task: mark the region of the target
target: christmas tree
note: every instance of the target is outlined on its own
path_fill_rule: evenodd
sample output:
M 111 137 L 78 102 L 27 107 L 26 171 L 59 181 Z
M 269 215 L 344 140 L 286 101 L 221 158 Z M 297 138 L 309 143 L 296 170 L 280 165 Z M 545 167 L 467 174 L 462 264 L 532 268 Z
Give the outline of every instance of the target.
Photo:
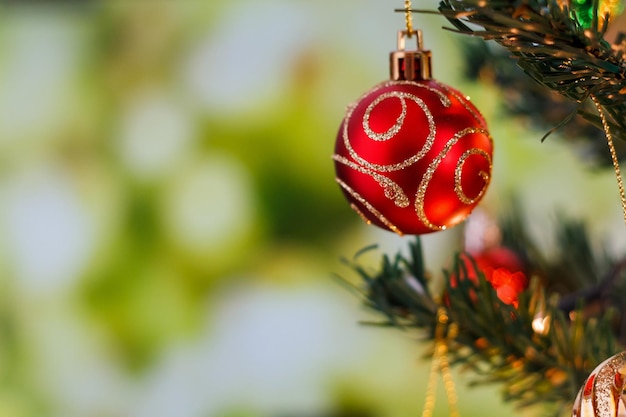
M 430 342 L 433 365 L 423 415 L 431 415 L 435 396 L 432 385 L 441 373 L 452 415 L 459 415 L 450 367 L 458 367 L 472 374 L 476 383 L 500 383 L 504 399 L 522 408 L 540 404 L 545 413 L 560 415 L 612 417 L 624 412 L 623 393 L 626 370 L 622 352 L 626 343 L 626 311 L 623 299 L 626 257 L 612 255 L 594 243 L 584 222 L 559 216 L 554 225 L 555 249 L 549 252 L 531 235 L 518 201 L 511 197 L 510 210 L 500 216 L 473 214 L 464 226 L 464 244 L 453 260 L 441 273 L 429 271 L 419 237 L 410 242 L 408 250 L 395 256 L 383 255 L 378 268 L 363 267 L 358 258 L 376 248 L 368 247 L 346 262 L 362 280 L 354 288 L 381 318 L 375 325 L 396 327 L 423 335 Z M 500 51 L 474 43 L 468 46 L 467 75 L 499 86 L 505 96 L 509 118 L 522 114 L 547 132 L 543 139 L 560 130 L 576 131 L 587 145 L 586 159 L 590 164 L 612 166 L 617 179 L 616 195 L 621 197 L 626 222 L 626 201 L 617 152 L 626 138 L 626 39 L 613 19 L 622 11 L 620 2 L 514 1 L 481 1 L 443 0 L 437 11 L 417 10 L 413 12 L 442 14 L 450 23 L 449 30 L 500 44 Z M 446 95 L 473 112 L 454 91 L 437 83 L 424 86 L 431 73 L 414 75 L 409 63 L 419 70 L 429 66 L 429 56 L 418 47 L 417 57 L 402 54 L 400 66 L 404 74 L 395 79 L 392 55 L 392 80 L 401 80 L 374 88 L 349 109 L 338 136 L 335 158 L 339 184 L 354 208 L 366 221 L 399 234 L 420 234 L 446 229 L 468 214 L 452 212 L 433 220 L 453 199 L 444 195 L 445 181 L 436 179 L 436 172 L 461 139 L 487 130 L 456 125 L 451 129 L 457 132 L 425 170 L 411 171 L 410 177 L 422 178 L 414 203 L 417 227 L 400 211 L 411 204 L 401 201 L 410 181 L 394 172 L 408 169 L 437 145 L 439 132 L 458 122 L 459 116 L 437 119 L 436 105 L 418 91 Z M 491 151 L 475 140 L 448 171 L 456 178 L 456 196 L 472 209 L 489 183 Z M 416 158 L 392 166 L 374 162 L 387 156 L 384 152 L 402 154 L 396 147 L 389 151 L 380 144 L 376 153 L 363 144 L 363 139 L 384 142 L 409 129 L 410 99 L 421 106 L 431 124 L 429 138 Z M 396 125 L 385 121 L 381 103 L 397 99 L 403 107 Z M 463 177 L 467 168 L 483 175 L 470 198 L 457 190 L 469 188 Z M 413 33 L 409 1 L 405 3 L 407 29 L 399 36 L 410 38 Z M 479 154 L 490 164 L 466 168 L 471 154 Z M 433 186 L 440 193 L 429 201 L 427 188 Z M 373 188 L 383 188 L 384 196 L 369 192 Z M 421 87 L 408 93 L 406 82 Z M 385 111 L 392 115 L 395 111 L 389 103 Z M 483 120 L 473 115 L 480 127 Z
M 482 3 L 480 14 L 455 1 L 437 11 L 438 0 L 413 0 L 413 28 L 423 30 L 423 48 L 432 50 L 432 83 L 420 93 L 446 90 L 444 101 L 464 116 L 454 123 L 473 123 L 456 145 L 473 138 L 464 166 L 493 171 L 470 186 L 461 182 L 469 201 L 490 181 L 479 205 L 463 224 L 416 238 L 365 225 L 346 204 L 333 178 L 332 143 L 346 104 L 387 75 L 388 57 L 407 18 L 401 1 L 359 0 L 223 0 L 77 1 L 1 1 L 0 8 L 0 417 L 379 417 L 413 417 L 436 402 L 432 415 L 456 414 L 445 401 L 447 393 L 461 416 L 541 416 L 563 410 L 567 416 L 581 385 L 599 362 L 622 351 L 622 265 L 626 244 L 614 167 L 601 117 L 592 99 L 568 98 L 526 75 L 506 47 L 480 37 L 482 29 L 505 34 L 551 11 L 566 23 L 555 29 L 543 19 L 536 22 L 542 33 L 520 54 L 530 59 L 548 33 L 575 30 L 582 40 L 564 49 L 565 35 L 541 59 L 557 87 L 569 88 L 568 80 L 601 87 L 598 94 L 618 158 L 625 154 L 617 102 L 607 97 L 622 81 L 606 51 L 618 52 L 621 4 L 608 1 L 577 3 L 542 4 L 514 2 Z M 403 95 L 408 117 L 423 114 L 413 98 Z M 403 36 L 407 52 L 416 46 L 416 36 Z M 599 50 L 592 38 L 596 8 Z M 466 21 L 479 15 L 488 28 Z M 583 69 L 589 52 L 594 56 L 591 69 Z M 557 61 L 576 51 L 571 63 Z M 607 26 L 603 7 L 612 13 Z

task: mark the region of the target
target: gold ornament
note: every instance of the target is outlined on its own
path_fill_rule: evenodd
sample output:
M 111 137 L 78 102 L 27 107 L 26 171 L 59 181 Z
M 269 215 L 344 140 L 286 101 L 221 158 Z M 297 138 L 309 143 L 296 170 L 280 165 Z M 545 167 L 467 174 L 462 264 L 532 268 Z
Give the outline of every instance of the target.
M 621 352 L 604 361 L 594 369 L 581 388 L 576 397 L 572 413 L 572 417 L 616 417 L 624 415 L 625 409 L 625 402 L 623 393 L 626 383 L 626 352 Z

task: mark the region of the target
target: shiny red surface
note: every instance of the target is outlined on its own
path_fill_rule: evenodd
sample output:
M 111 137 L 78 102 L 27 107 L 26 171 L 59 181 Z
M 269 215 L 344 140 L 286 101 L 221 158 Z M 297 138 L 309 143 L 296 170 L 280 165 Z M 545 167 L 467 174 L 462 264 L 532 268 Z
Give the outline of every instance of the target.
M 355 104 L 348 120 L 344 119 L 338 133 L 335 153 L 362 167 L 358 170 L 341 163 L 335 163 L 337 177 L 349 186 L 404 234 L 420 234 L 433 232 L 420 219 L 416 210 L 419 186 L 429 166 L 438 157 L 457 134 L 467 128 L 486 129 L 486 123 L 476 108 L 457 91 L 432 80 L 410 83 L 384 83 L 375 87 L 367 93 Z M 462 221 L 478 203 L 466 204 L 460 200 L 455 191 L 455 171 L 463 153 L 471 149 L 482 149 L 491 158 L 493 147 L 489 133 L 471 133 L 462 136 L 449 150 L 442 159 L 429 182 L 424 198 L 417 203 L 423 204 L 426 217 L 435 226 L 451 227 Z M 406 116 L 399 131 L 389 140 L 375 141 L 367 135 L 363 125 L 367 108 L 380 96 L 387 93 L 404 94 L 406 106 Z M 464 193 L 470 199 L 475 199 L 488 183 L 479 175 L 481 171 L 491 176 L 491 162 L 480 155 L 470 155 L 462 166 L 461 182 Z M 402 112 L 402 100 L 397 97 L 388 97 L 370 110 L 369 127 L 376 133 L 382 134 L 394 126 Z M 428 111 L 434 120 L 434 139 L 431 149 L 415 163 L 400 170 L 373 169 L 350 153 L 344 140 L 344 133 L 356 155 L 371 164 L 386 165 L 398 164 L 418 154 L 424 147 L 430 132 Z M 399 185 L 410 200 L 408 207 L 399 207 L 385 195 L 384 190 L 371 173 L 381 174 Z M 345 197 L 358 208 L 373 224 L 388 229 L 373 212 L 344 190 Z M 442 104 L 440 96 L 432 90 L 440 91 L 450 100 L 449 107 Z

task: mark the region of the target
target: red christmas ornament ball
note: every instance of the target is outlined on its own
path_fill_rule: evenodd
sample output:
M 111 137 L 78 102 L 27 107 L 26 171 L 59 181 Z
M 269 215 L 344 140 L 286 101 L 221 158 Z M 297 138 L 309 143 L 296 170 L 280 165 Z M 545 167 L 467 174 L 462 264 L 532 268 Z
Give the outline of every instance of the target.
M 491 176 L 493 144 L 484 119 L 474 105 L 457 90 L 431 79 L 414 81 L 387 81 L 376 86 L 349 107 L 338 133 L 334 155 L 336 180 L 352 207 L 367 222 L 400 234 L 423 234 L 446 229 L 463 221 L 478 203 L 486 191 Z
M 482 274 L 495 290 L 497 296 L 503 303 L 518 306 L 519 295 L 528 288 L 528 278 L 526 277 L 524 264 L 518 255 L 510 249 L 503 247 L 496 247 L 476 255 L 461 254 L 460 261 L 463 262 L 466 274 L 463 278 L 468 279 L 477 284 L 479 275 Z M 450 278 L 451 287 L 455 288 L 458 284 L 459 278 L 453 273 Z M 475 302 L 476 295 L 473 291 L 470 296 Z M 446 298 L 449 302 L 447 295 Z
M 495 247 L 474 256 L 474 259 L 478 270 L 482 272 L 495 290 L 499 299 L 506 304 L 511 304 L 517 308 L 519 295 L 528 288 L 528 279 L 524 272 L 525 268 L 523 263 L 519 256 L 513 251 L 504 247 Z M 477 281 L 477 271 L 473 271 L 473 266 L 465 256 L 464 259 L 468 273 L 468 278 Z

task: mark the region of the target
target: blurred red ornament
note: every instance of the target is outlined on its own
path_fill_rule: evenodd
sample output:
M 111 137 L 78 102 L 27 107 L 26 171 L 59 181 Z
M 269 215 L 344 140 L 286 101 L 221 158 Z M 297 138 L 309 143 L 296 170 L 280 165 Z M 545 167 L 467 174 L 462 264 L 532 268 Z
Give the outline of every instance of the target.
M 527 288 L 528 281 L 524 273 L 519 271 L 515 272 L 512 272 L 504 268 L 499 268 L 494 270 L 488 280 L 496 291 L 497 296 L 503 303 L 512 305 L 516 307 L 518 306 L 518 298 L 521 292 Z
M 474 262 L 466 255 L 462 255 L 462 259 L 465 265 L 467 272 L 467 278 L 477 283 L 479 272 L 483 273 L 486 279 L 493 287 L 498 297 L 503 303 L 518 307 L 518 297 L 528 286 L 528 280 L 524 272 L 524 268 L 523 264 L 517 255 L 512 251 L 503 247 L 496 247 L 473 257 Z M 457 277 L 453 277 L 453 286 Z
M 493 145 L 484 119 L 471 102 L 458 91 L 430 78 L 430 52 L 421 50 L 420 32 L 412 32 L 418 40 L 418 51 L 404 51 L 404 38 L 408 32 L 401 32 L 399 38 L 399 51 L 392 53 L 392 80 L 377 85 L 349 107 L 338 133 L 334 156 L 337 181 L 352 207 L 367 222 L 400 234 L 422 234 L 446 229 L 463 221 L 480 201 L 490 181 Z
M 524 265 L 517 254 L 513 250 L 500 246 L 492 248 L 488 249 L 475 255 L 474 258 L 480 270 L 489 275 L 495 270 L 502 268 L 512 271 L 524 271 Z
M 623 351 L 610 357 L 599 364 L 591 373 L 580 389 L 575 399 L 571 415 L 573 417 L 619 417 L 624 416 L 624 411 L 626 408 L 626 396 L 623 394 L 626 387 L 626 352 Z

